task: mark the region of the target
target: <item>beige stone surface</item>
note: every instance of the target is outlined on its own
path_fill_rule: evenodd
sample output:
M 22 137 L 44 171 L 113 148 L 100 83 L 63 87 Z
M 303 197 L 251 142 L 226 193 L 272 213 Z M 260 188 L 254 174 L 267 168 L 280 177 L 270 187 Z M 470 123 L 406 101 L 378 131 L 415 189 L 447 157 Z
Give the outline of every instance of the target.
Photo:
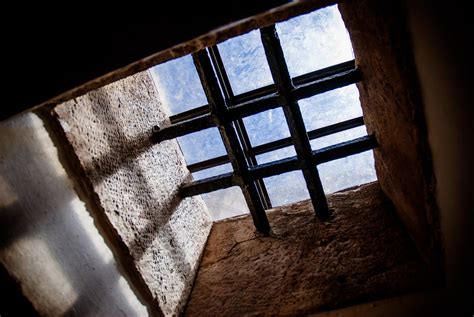
M 30 112 L 0 123 L 0 270 L 5 269 L 40 316 L 143 316 L 147 314 L 147 307 L 142 304 L 128 281 L 119 262 L 114 257 L 108 245 L 83 202 L 75 191 L 69 177 L 58 158 L 58 152 L 42 122 L 37 116 Z M 7 302 L 17 290 L 8 288 L 0 284 L 0 288 L 9 294 L 0 301 L 1 316 L 21 316 L 23 307 L 18 307 L 16 302 Z
M 375 133 L 379 146 L 374 151 L 375 165 L 378 179 L 384 192 L 392 200 L 400 217 L 423 255 L 435 266 L 439 266 L 441 261 L 438 210 L 436 199 L 435 179 L 427 133 L 424 107 L 415 66 L 410 36 L 401 3 L 397 1 L 364 0 L 343 2 L 339 6 L 343 18 L 351 37 L 357 64 L 364 77 L 358 85 L 365 122 L 369 133 Z
M 152 126 L 169 124 L 161 106 L 158 95 L 151 78 L 147 72 L 143 72 L 114 83 L 57 106 L 55 111 L 68 140 L 72 146 L 108 220 L 126 246 L 125 253 L 129 253 L 135 266 L 164 315 L 177 315 L 182 309 L 188 297 L 203 248 L 212 224 L 206 208 L 200 197 L 181 199 L 178 194 L 178 187 L 189 177 L 182 154 L 175 140 L 168 141 L 152 146 L 149 140 Z
M 430 286 L 431 282 L 429 270 L 419 256 L 377 183 L 373 183 L 350 191 L 336 193 L 329 196 L 329 206 L 334 209 L 334 218 L 325 223 L 316 220 L 310 202 L 306 201 L 275 209 L 268 214 L 274 233 L 268 237 L 258 236 L 249 216 L 217 222 L 212 228 L 192 294 L 186 310 L 187 316 L 239 316 L 243 315 L 262 316 L 302 315 L 332 308 L 346 306 L 396 295 Z

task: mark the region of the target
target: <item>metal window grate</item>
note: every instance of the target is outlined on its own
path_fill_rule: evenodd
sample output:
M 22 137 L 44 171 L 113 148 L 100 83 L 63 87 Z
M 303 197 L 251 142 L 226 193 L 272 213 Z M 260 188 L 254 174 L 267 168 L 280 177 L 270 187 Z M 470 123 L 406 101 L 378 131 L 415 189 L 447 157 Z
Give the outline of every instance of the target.
M 217 46 L 213 46 L 193 54 L 193 59 L 209 104 L 170 117 L 172 125 L 161 130 L 157 129 L 153 132 L 153 142 L 159 142 L 202 130 L 211 127 L 218 127 L 227 152 L 227 156 L 222 156 L 189 165 L 188 170 L 195 172 L 231 162 L 233 168 L 233 172 L 183 184 L 180 193 L 185 197 L 201 194 L 233 186 L 240 186 L 244 195 L 257 230 L 266 235 L 271 230 L 264 210 L 271 208 L 271 203 L 262 178 L 296 170 L 302 171 L 316 215 L 323 220 L 328 219 L 330 213 L 317 168 L 319 164 L 376 148 L 377 144 L 374 134 L 317 150 L 311 150 L 310 140 L 350 129 L 364 124 L 362 116 L 307 132 L 298 104 L 298 100 L 355 83 L 360 80 L 360 73 L 353 60 L 293 78 L 290 77 L 278 36 L 274 25 L 259 30 L 274 84 L 238 95 L 234 95 Z M 283 109 L 291 137 L 252 147 L 242 118 L 279 107 Z M 291 145 L 295 146 L 296 156 L 258 165 L 255 156 Z

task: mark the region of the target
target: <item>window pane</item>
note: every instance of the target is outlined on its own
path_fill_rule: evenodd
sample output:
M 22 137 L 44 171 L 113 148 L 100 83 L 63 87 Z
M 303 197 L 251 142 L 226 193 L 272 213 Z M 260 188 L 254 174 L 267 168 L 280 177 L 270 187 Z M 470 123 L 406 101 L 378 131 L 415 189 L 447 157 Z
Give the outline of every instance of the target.
M 245 214 L 249 212 L 245 199 L 240 188 L 238 187 L 232 187 L 205 194 L 201 195 L 205 202 L 213 220 L 218 220 Z
M 249 33 L 228 40 L 218 45 L 219 50 L 230 82 L 235 95 L 239 94 L 261 87 L 271 84 L 273 82 L 268 64 L 267 63 L 259 31 L 256 30 Z
M 278 175 L 266 178 L 264 180 L 271 202 L 274 207 L 292 203 L 307 199 L 309 198 L 309 194 L 306 185 L 303 175 L 301 171 L 294 171 L 287 173 Z
M 350 38 L 344 24 L 336 4 L 313 12 L 305 15 L 299 16 L 276 25 L 291 77 L 293 77 L 350 60 L 354 59 Z
M 256 156 L 257 162 L 258 164 L 262 164 L 294 156 L 296 156 L 296 153 L 293 145 L 289 147 L 287 147 L 269 152 L 259 155 Z
M 357 88 L 354 84 L 333 90 L 305 99 L 298 101 L 307 131 L 319 128 L 357 117 L 362 116 L 362 111 L 359 99 L 359 93 Z
M 277 108 L 271 110 L 265 111 L 249 117 L 244 118 L 243 120 L 252 145 L 255 146 L 284 138 L 290 136 L 290 134 L 282 108 Z
M 310 142 L 312 149 L 315 150 L 319 149 L 333 145 L 343 142 L 349 141 L 354 139 L 360 137 L 367 135 L 366 126 L 362 126 L 354 128 L 348 130 L 337 133 L 323 137 L 312 140 Z
M 350 187 L 363 184 L 377 180 L 374 165 L 373 151 L 367 151 L 365 152 L 347 157 L 319 165 L 318 168 L 325 193 L 328 194 Z
M 178 141 L 186 161 L 188 165 L 226 154 L 225 148 L 217 128 L 210 128 L 180 137 L 178 137 Z
M 153 78 L 161 99 L 169 115 L 172 115 L 201 106 L 206 105 L 207 101 L 191 56 L 188 55 L 156 66 L 150 69 Z
M 233 171 L 232 167 L 230 163 L 229 163 L 217 166 L 207 169 L 192 173 L 194 181 L 195 180 L 200 180 L 206 178 L 223 174 Z

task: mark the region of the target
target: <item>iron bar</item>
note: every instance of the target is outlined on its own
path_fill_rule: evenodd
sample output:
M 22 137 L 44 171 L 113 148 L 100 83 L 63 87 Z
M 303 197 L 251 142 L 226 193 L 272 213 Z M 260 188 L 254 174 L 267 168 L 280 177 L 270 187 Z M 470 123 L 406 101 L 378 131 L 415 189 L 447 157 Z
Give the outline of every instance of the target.
M 312 151 L 312 158 L 311 162 L 315 166 L 323 163 L 353 155 L 373 149 L 378 146 L 375 136 L 371 135 L 365 136 L 335 145 Z M 304 168 L 301 161 L 295 156 L 291 157 L 268 163 L 262 164 L 249 168 L 249 175 L 251 179 L 265 178 Z M 232 179 L 232 173 L 228 173 L 189 183 L 183 185 L 182 195 L 186 196 L 190 196 L 212 191 L 232 186 L 239 185 L 238 179 Z
M 152 141 L 156 143 L 182 136 L 191 133 L 200 131 L 208 128 L 217 126 L 216 118 L 213 115 L 208 114 L 195 118 L 181 122 L 162 129 L 157 129 L 157 131 L 154 130 L 152 136 Z
M 211 177 L 201 180 L 194 181 L 187 183 L 183 184 L 180 189 L 180 194 L 184 197 L 188 197 L 205 193 L 234 186 L 239 184 L 237 178 L 233 176 L 233 172 Z
M 234 177 L 239 178 L 242 182 L 241 188 L 247 203 L 255 225 L 258 231 L 264 234 L 269 234 L 270 228 L 266 215 L 255 184 L 249 177 L 247 164 L 236 133 L 227 115 L 227 107 L 224 99 L 219 89 L 219 84 L 213 70 L 211 61 L 205 49 L 193 54 L 193 59 L 208 101 L 212 114 L 216 116 L 220 133 L 225 147 L 234 170 Z
M 211 59 L 215 67 L 218 79 L 226 101 L 228 105 L 231 105 L 234 98 L 233 90 L 228 77 L 220 54 L 217 46 L 215 45 L 209 48 Z M 249 167 L 257 165 L 256 157 L 251 153 L 252 146 L 242 118 L 239 118 L 234 121 L 234 126 L 242 147 L 246 161 Z M 271 204 L 269 196 L 264 183 L 262 179 L 256 179 L 255 182 L 258 194 L 265 210 L 271 208 Z
M 303 165 L 302 170 L 316 215 L 321 219 L 326 219 L 329 215 L 329 211 L 326 198 L 319 175 L 317 168 L 312 163 L 312 152 L 310 143 L 305 128 L 303 119 L 297 101 L 293 97 L 291 93 L 294 88 L 284 57 L 282 48 L 274 25 L 260 29 L 261 37 L 267 59 L 275 85 L 280 95 L 285 97 L 285 101 L 282 106 L 296 152 L 298 159 L 302 161 Z
M 309 139 L 311 140 L 329 135 L 343 131 L 360 126 L 364 125 L 363 117 L 359 117 L 347 120 L 335 124 L 309 131 L 308 134 Z M 253 147 L 251 150 L 253 155 L 258 155 L 262 154 L 290 146 L 292 145 L 292 141 L 291 137 L 288 137 Z M 225 164 L 230 162 L 227 155 L 217 157 L 196 163 L 187 166 L 190 172 L 195 172 L 206 169 Z
M 319 90 L 324 92 L 327 87 L 339 88 L 346 84 L 351 84 L 360 80 L 360 72 L 356 69 L 355 60 L 342 63 L 302 75 L 293 78 L 293 82 L 296 87 L 296 90 L 300 89 L 300 94 L 304 95 L 309 94 L 308 90 L 313 89 L 312 94 L 317 94 Z M 258 112 L 272 109 L 272 103 L 275 109 L 279 104 L 279 99 L 275 85 L 271 84 L 233 97 L 232 103 L 238 106 L 234 108 L 242 108 L 242 117 L 254 114 L 253 112 L 246 114 L 243 110 L 243 108 L 253 108 L 255 104 L 264 103 L 258 106 L 264 109 Z M 170 117 L 171 124 L 175 124 L 210 112 L 209 105 L 199 107 L 171 116 Z M 238 117 L 237 112 L 234 117 Z

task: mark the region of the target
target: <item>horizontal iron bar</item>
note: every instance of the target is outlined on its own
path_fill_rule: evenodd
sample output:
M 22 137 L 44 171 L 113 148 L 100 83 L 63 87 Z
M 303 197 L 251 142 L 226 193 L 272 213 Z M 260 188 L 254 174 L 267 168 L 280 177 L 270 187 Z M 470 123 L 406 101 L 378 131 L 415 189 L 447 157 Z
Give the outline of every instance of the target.
M 293 90 L 292 95 L 295 100 L 303 99 L 335 89 L 343 87 L 357 82 L 361 80 L 360 72 L 357 68 L 346 71 L 342 73 L 338 73 L 326 78 L 317 80 L 309 83 L 298 86 Z
M 348 61 L 308 73 L 298 76 L 294 77 L 292 80 L 295 86 L 305 85 L 310 83 L 316 81 L 329 77 L 336 75 L 334 74 L 343 73 L 351 70 L 356 69 L 355 60 Z M 262 97 L 266 95 L 276 93 L 276 89 L 274 83 L 251 91 L 240 94 L 234 97 L 233 104 L 242 103 L 254 99 Z
M 176 124 L 196 117 L 204 115 L 210 112 L 209 104 L 195 108 L 186 111 L 169 117 L 172 124 Z
M 296 155 L 292 157 L 286 158 L 252 167 L 249 170 L 251 177 L 259 179 L 281 174 L 292 171 L 297 170 L 303 168 L 300 159 L 299 161 Z
M 154 131 L 152 135 L 152 141 L 156 143 L 185 135 L 212 127 L 216 127 L 217 123 L 216 119 L 212 114 L 207 114 L 202 116 L 175 124 L 157 131 Z
M 358 117 L 321 128 L 313 130 L 308 132 L 308 138 L 311 140 L 322 137 L 332 134 L 347 130 L 356 127 L 364 125 L 363 117 Z M 254 155 L 258 155 L 290 146 L 292 145 L 292 141 L 290 137 L 278 140 L 257 146 L 251 149 Z
M 377 147 L 377 142 L 374 134 L 365 136 L 335 145 L 312 151 L 313 164 L 315 165 L 342 158 L 370 150 Z M 181 193 L 185 197 L 196 195 L 238 185 L 238 178 L 233 178 L 232 173 L 224 174 L 184 184 L 181 189 Z M 249 168 L 249 176 L 253 179 L 257 179 L 269 177 L 296 170 L 301 169 L 302 164 L 296 156 L 291 157 L 272 162 L 259 165 Z
M 281 107 L 282 101 L 282 97 L 275 93 L 273 94 L 267 95 L 256 99 L 244 102 L 228 108 L 229 117 L 233 120 L 235 120 L 250 116 L 261 112 L 276 108 Z
M 321 128 L 313 130 L 308 132 L 308 136 L 310 140 L 347 130 L 364 124 L 363 117 L 358 117 Z M 267 143 L 254 147 L 250 150 L 253 155 L 258 155 L 280 149 L 292 145 L 291 137 L 286 138 Z M 187 167 L 190 172 L 195 172 L 228 163 L 230 162 L 226 154 L 218 157 L 188 165 Z
M 299 86 L 303 86 L 316 81 L 329 77 L 331 77 L 339 73 L 345 73 L 356 68 L 355 60 L 351 60 L 319 70 L 302 75 L 293 78 L 294 85 Z M 235 96 L 232 100 L 232 104 L 240 104 L 272 94 L 276 94 L 276 89 L 274 84 L 266 86 Z M 171 116 L 170 117 L 171 124 L 174 124 L 200 116 L 210 112 L 209 104 Z
M 183 197 L 188 197 L 205 193 L 234 186 L 239 185 L 238 181 L 232 172 L 204 179 L 183 184 L 180 189 L 180 192 Z
M 342 158 L 359 153 L 370 150 L 378 146 L 378 144 L 374 134 L 361 137 L 317 150 L 312 151 L 313 157 L 313 161 L 316 165 L 327 162 Z

